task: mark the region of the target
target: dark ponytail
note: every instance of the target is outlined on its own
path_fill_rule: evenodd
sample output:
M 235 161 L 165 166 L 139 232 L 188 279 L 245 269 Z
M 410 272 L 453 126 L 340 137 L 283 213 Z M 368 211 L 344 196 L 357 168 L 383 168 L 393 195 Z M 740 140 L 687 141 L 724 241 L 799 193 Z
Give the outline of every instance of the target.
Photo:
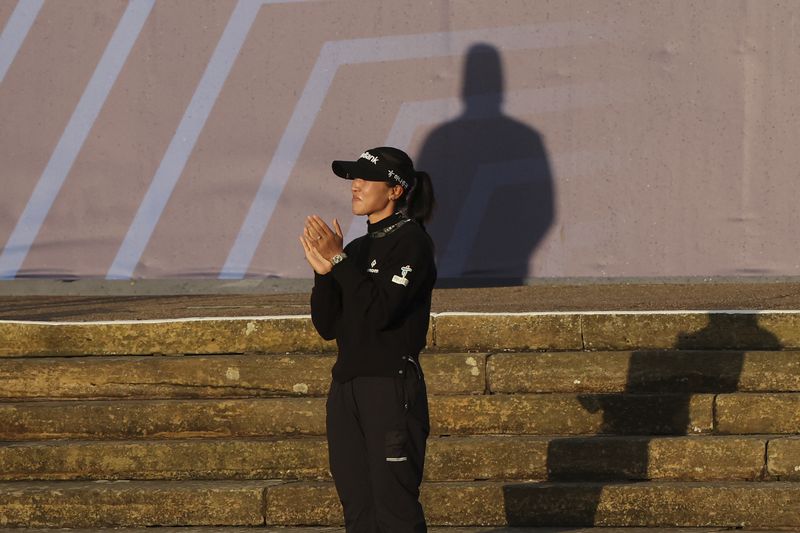
M 404 197 L 406 201 L 403 207 L 408 217 L 422 224 L 430 219 L 435 205 L 435 199 L 432 182 L 430 177 L 425 171 L 415 171 L 415 184 L 411 189 Z
M 370 153 L 382 159 L 396 169 L 400 171 L 400 175 L 407 176 L 414 176 L 414 183 L 410 190 L 404 192 L 397 202 L 396 209 L 405 212 L 406 216 L 422 224 L 430 219 L 435 205 L 433 188 L 430 176 L 425 172 L 415 170 L 411 158 L 402 150 L 392 147 L 379 147 L 369 150 Z

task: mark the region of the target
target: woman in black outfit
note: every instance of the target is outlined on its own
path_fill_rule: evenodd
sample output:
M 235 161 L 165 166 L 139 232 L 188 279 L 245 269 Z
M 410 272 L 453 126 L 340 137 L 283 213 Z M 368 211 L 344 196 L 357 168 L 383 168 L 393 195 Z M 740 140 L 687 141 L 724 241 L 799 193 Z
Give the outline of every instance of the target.
M 432 184 L 427 173 L 415 171 L 411 160 L 401 149 L 382 147 L 366 150 L 356 161 L 333 161 L 333 173 L 352 182 L 352 212 L 368 217 L 367 234 L 342 247 L 343 233 L 335 218 L 332 230 L 319 216 L 308 216 L 301 241 L 308 261 L 316 273 L 311 299 L 312 321 L 324 339 L 337 339 L 338 352 L 326 405 L 326 421 L 330 468 L 343 509 L 347 532 L 426 532 L 425 518 L 419 500 L 427 436 L 430 432 L 426 387 L 418 356 L 425 344 L 429 321 L 432 289 L 436 278 L 433 245 L 422 223 L 429 218 L 434 204 Z

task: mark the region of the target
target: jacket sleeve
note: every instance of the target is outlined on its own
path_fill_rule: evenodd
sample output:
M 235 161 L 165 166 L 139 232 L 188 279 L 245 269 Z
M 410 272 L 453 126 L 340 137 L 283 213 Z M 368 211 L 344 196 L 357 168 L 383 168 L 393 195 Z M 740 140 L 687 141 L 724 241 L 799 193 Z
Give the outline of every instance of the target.
M 421 291 L 432 286 L 435 274 L 432 250 L 428 243 L 420 239 L 409 238 L 401 240 L 381 261 L 378 275 L 371 275 L 363 271 L 349 258 L 334 266 L 331 272 L 341 287 L 343 304 L 363 318 L 368 326 L 376 330 L 384 329 L 403 314 L 420 295 Z
M 331 340 L 335 338 L 338 323 L 342 312 L 341 289 L 331 273 L 324 275 L 315 273 L 314 280 L 315 281 L 311 296 L 311 309 L 312 321 L 316 329 L 322 338 L 326 340 Z

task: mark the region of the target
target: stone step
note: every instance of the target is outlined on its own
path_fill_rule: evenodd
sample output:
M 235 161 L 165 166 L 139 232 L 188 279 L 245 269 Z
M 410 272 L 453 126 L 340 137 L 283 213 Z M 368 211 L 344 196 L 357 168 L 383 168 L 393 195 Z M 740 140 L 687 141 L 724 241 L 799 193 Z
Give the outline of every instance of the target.
M 719 394 L 716 399 L 716 409 L 718 425 L 718 432 L 726 434 L 750 434 L 765 433 L 764 428 L 769 428 L 768 433 L 795 433 L 800 434 L 800 394 L 794 393 L 779 394 L 757 393 Z
M 114 533 L 340 533 L 345 531 L 343 527 L 273 527 L 213 526 L 183 527 L 155 526 L 157 527 L 129 528 L 113 528 Z M 0 528 L 0 533 L 49 533 L 55 533 L 59 531 L 52 528 Z M 109 528 L 77 528 L 63 529 L 61 533 L 107 533 Z M 688 533 L 718 533 L 719 529 L 713 529 L 693 530 Z M 604 529 L 596 533 L 609 533 L 614 530 Z M 664 533 L 671 533 L 675 530 L 668 530 Z M 622 533 L 630 533 L 627 528 Z M 653 533 L 649 529 L 646 533 Z
M 221 526 L 175 527 L 163 527 L 125 528 L 113 528 L 114 533 L 340 533 L 345 531 L 343 527 L 250 527 L 235 526 L 227 527 Z M 1 528 L 0 533 L 53 533 L 57 531 L 52 528 Z M 61 533 L 108 533 L 108 528 L 76 529 L 70 528 Z M 686 533 L 718 533 L 721 529 L 713 528 L 714 529 L 692 530 Z M 604 528 L 596 533 L 631 533 L 627 528 L 623 531 Z M 641 533 L 661 533 L 661 531 L 654 531 L 649 530 Z M 679 530 L 668 529 L 663 533 L 672 533 Z M 552 529 L 548 529 L 547 533 L 551 533 Z M 449 530 L 454 528 L 440 528 Z M 476 528 L 475 533 L 479 533 Z M 591 531 L 596 531 L 593 527 Z M 762 531 L 758 533 L 766 533 Z
M 800 391 L 800 352 L 796 351 L 608 351 L 596 352 L 584 351 L 579 352 L 495 353 L 488 356 L 486 362 L 487 390 L 496 393 L 579 392 L 605 393 L 628 392 L 785 392 Z
M 252 481 L 102 481 L 0 482 L 0 527 L 84 528 L 163 525 L 167 526 L 200 525 L 256 526 L 264 524 L 265 489 L 280 482 L 264 480 Z
M 767 454 L 767 470 L 770 475 L 782 480 L 800 481 L 800 435 L 781 439 L 770 440 L 768 443 Z
M 800 351 L 747 352 L 668 351 L 609 352 L 468 353 L 464 354 L 425 353 L 420 357 L 430 394 L 482 394 L 487 390 L 493 393 L 585 392 L 592 393 L 636 392 L 783 392 L 800 391 Z M 297 396 L 324 396 L 330 384 L 330 370 L 336 356 L 303 354 L 283 355 L 243 355 L 181 356 L 115 356 L 0 358 L 0 399 L 117 398 L 199 398 Z
M 769 479 L 800 480 L 800 439 L 773 436 L 589 437 L 479 436 L 429 438 L 424 477 L 430 481 L 517 480 L 628 480 L 663 479 L 706 481 L 715 480 L 757 480 L 765 476 Z M 288 439 L 187 439 L 131 441 L 61 441 L 6 443 L 0 446 L 0 480 L 16 480 L 138 479 L 147 480 L 215 479 L 329 479 L 327 448 L 324 437 Z
M 800 348 L 800 311 L 677 311 L 610 311 L 602 312 L 507 313 L 440 313 L 432 315 L 427 345 L 432 349 L 451 352 L 474 351 L 699 349 L 771 350 Z M 0 321 L 0 356 L 29 356 L 257 353 L 321 353 L 334 351 L 335 343 L 320 339 L 308 316 L 217 318 L 66 323 L 48 322 Z
M 428 483 L 421 486 L 421 499 L 428 523 L 434 525 L 560 526 L 659 527 L 717 527 L 800 528 L 800 483 L 786 482 L 649 482 L 634 483 L 523 483 L 513 484 L 493 482 Z M 266 515 L 268 524 L 281 525 L 305 524 L 338 525 L 342 523 L 340 505 L 332 482 L 300 482 L 273 486 L 268 491 Z
M 512 526 L 500 527 L 427 527 L 428 533 L 723 533 L 730 533 L 730 528 L 651 528 L 579 527 L 516 527 Z M 141 528 L 114 528 L 114 533 L 342 533 L 346 530 L 342 527 L 331 527 L 321 526 L 307 527 L 265 526 L 254 528 L 237 526 L 227 527 L 214 526 L 184 527 L 156 527 Z M 786 533 L 786 530 L 743 529 L 737 528 L 735 533 Z M 109 530 L 104 528 L 88 529 L 71 529 L 65 530 L 65 533 L 105 533 Z M 53 533 L 53 528 L 24 528 L 25 533 Z M 0 533 L 20 533 L 20 528 L 0 528 Z
M 567 529 L 559 527 L 510 527 L 432 527 L 427 529 L 431 533 L 717 533 L 730 532 L 730 528 L 629 528 L 599 527 L 575 528 L 571 527 Z M 159 527 L 137 528 L 114 528 L 114 533 L 340 533 L 346 531 L 341 527 L 326 527 L 322 526 L 310 527 L 271 527 L 267 526 L 255 528 L 243 527 Z M 786 530 L 754 530 L 737 528 L 735 533 L 785 533 Z M 66 533 L 106 533 L 108 529 L 69 529 Z M 54 533 L 52 528 L 25 528 L 25 533 Z M 18 533 L 20 529 L 13 528 L 9 529 L 3 528 L 0 533 Z
M 293 396 L 327 396 L 335 356 L 299 354 L 291 355 L 249 355 L 180 356 L 132 356 L 0 358 L 0 399 L 117 398 L 211 398 Z M 429 394 L 484 394 L 486 384 L 486 354 L 425 354 L 421 359 Z
M 246 399 L 38 401 L 0 403 L 0 440 L 169 438 L 194 437 L 255 437 L 297 435 L 323 435 L 325 431 L 325 398 L 257 398 Z M 513 395 L 430 396 L 431 434 L 438 435 L 511 434 L 556 435 L 607 434 L 672 435 L 711 433 L 714 429 L 714 395 L 628 394 L 595 395 L 591 394 L 517 394 Z M 725 409 L 717 409 L 717 415 L 726 421 L 726 433 L 737 433 L 736 402 L 753 403 L 743 397 L 752 393 L 729 395 Z M 773 410 L 767 413 L 783 431 L 772 431 L 768 423 L 760 433 L 793 433 L 799 431 L 792 422 L 798 414 Z M 780 405 L 800 402 L 800 394 L 785 393 L 765 396 L 788 397 Z
M 551 435 L 617 434 L 622 435 L 669 435 L 718 433 L 729 434 L 800 434 L 800 393 L 764 394 L 760 393 L 708 394 L 542 394 L 430 396 L 429 400 L 432 435 L 518 434 Z M 38 401 L 0 403 L 0 440 L 168 438 L 205 437 L 256 437 L 298 435 L 323 435 L 325 431 L 325 398 L 258 398 L 253 399 Z
M 636 483 L 516 483 L 480 482 L 423 483 L 420 496 L 430 526 L 546 526 L 683 527 L 800 528 L 800 482 L 651 482 Z M 69 527 L 73 528 L 218 525 L 267 526 L 342 526 L 341 507 L 332 482 L 282 482 L 255 480 L 251 481 L 224 481 L 0 482 L 0 527 Z

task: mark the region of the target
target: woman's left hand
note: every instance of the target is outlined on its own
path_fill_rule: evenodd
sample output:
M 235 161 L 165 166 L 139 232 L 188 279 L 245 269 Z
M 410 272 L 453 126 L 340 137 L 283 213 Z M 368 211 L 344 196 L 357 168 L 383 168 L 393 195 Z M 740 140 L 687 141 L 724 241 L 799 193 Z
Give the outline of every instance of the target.
M 333 221 L 334 229 L 332 230 L 318 215 L 312 215 L 307 218 L 305 228 L 310 237 L 313 248 L 318 251 L 320 255 L 329 261 L 336 255 L 343 251 L 343 234 L 338 222 L 335 218 Z

